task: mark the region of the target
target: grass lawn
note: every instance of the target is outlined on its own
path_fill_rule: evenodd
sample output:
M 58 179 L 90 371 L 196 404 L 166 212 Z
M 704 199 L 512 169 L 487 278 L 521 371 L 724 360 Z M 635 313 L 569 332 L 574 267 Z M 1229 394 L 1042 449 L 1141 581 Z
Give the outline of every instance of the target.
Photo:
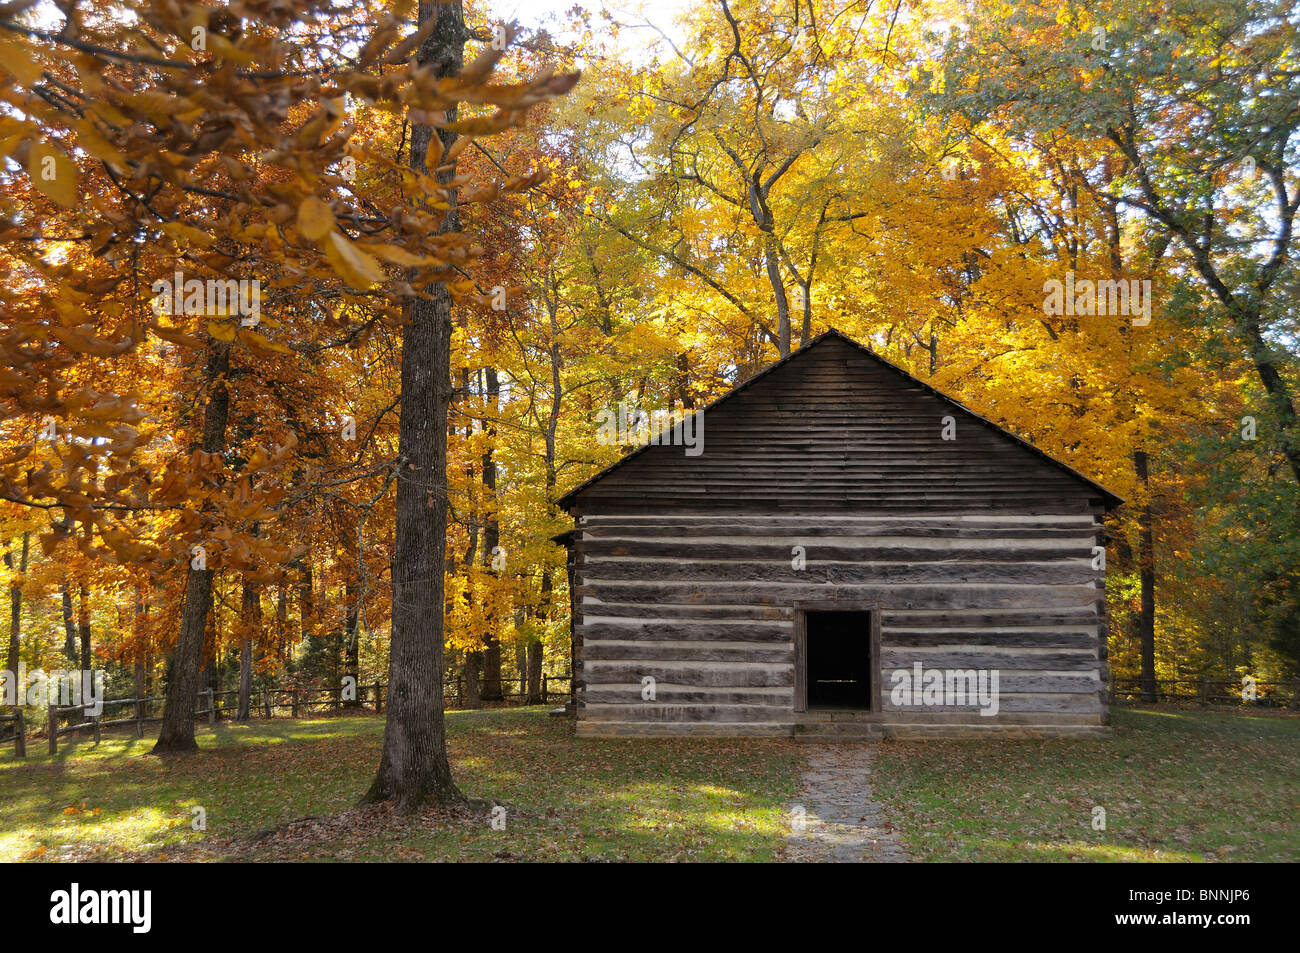
M 568 724 L 538 708 L 449 714 L 449 746 L 457 779 L 466 794 L 505 803 L 505 830 L 492 829 L 485 809 L 457 815 L 436 812 L 399 821 L 373 809 L 351 812 L 377 765 L 383 725 L 375 716 L 201 727 L 199 754 L 174 760 L 146 757 L 153 740 L 107 734 L 96 750 L 87 739 L 66 744 L 54 759 L 34 740 L 25 762 L 0 753 L 0 860 L 229 859 L 302 860 L 779 860 L 804 760 L 798 743 L 772 740 L 579 739 Z M 1087 740 L 883 743 L 878 749 L 875 796 L 890 806 L 910 854 L 920 860 L 1300 860 L 1300 718 L 1117 709 L 1113 737 Z M 1105 832 L 1090 827 L 1094 805 L 1107 810 Z M 194 807 L 206 810 L 207 832 L 191 830 Z M 259 841 L 253 835 L 273 826 L 279 829 Z M 279 827 L 312 814 L 311 821 Z
M 506 804 L 505 830 L 491 828 L 487 808 L 459 818 L 441 814 L 389 823 L 367 811 L 310 824 L 253 844 L 254 832 L 308 815 L 330 815 L 352 808 L 367 788 L 378 762 L 384 726 L 380 716 L 201 726 L 198 755 L 167 760 L 146 756 L 154 741 L 106 734 L 96 750 L 88 739 L 70 744 L 53 759 L 34 741 L 25 763 L 0 753 L 0 860 L 226 859 L 317 860 L 773 860 L 780 850 L 802 757 L 794 742 L 663 740 L 620 741 L 575 739 L 569 722 L 536 708 L 449 713 L 448 744 L 458 785 L 470 797 L 498 799 Z M 195 806 L 206 809 L 206 834 L 190 828 Z
M 883 745 L 878 762 L 876 794 L 893 809 L 906 848 L 913 859 L 976 861 L 1128 861 L 1300 861 L 1300 718 L 1154 709 L 1113 708 L 1114 735 L 1097 739 L 1003 742 L 896 743 Z M 1093 807 L 1105 808 L 1106 830 L 1092 829 Z

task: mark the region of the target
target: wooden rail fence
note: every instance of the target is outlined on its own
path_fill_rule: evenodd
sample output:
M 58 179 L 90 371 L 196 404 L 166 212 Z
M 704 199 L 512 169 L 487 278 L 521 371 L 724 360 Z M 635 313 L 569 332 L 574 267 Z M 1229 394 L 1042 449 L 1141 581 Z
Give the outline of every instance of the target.
M 356 699 L 344 699 L 344 688 L 320 689 L 288 688 L 256 690 L 250 693 L 249 716 L 272 719 L 277 711 L 288 711 L 293 719 L 314 713 L 339 714 L 346 710 L 383 712 L 386 683 L 356 686 Z M 59 736 L 85 730 L 92 732 L 95 744 L 99 744 L 102 728 L 134 725 L 138 737 L 143 738 L 145 724 L 162 721 L 161 712 L 154 714 L 155 706 L 166 701 L 162 695 L 136 698 L 105 699 L 100 714 L 93 714 L 84 706 L 48 706 L 47 736 L 49 754 L 57 754 Z M 218 692 L 205 688 L 199 692 L 194 717 L 214 724 L 219 720 L 234 720 L 238 714 L 238 690 Z M 0 725 L 13 724 L 15 756 L 26 757 L 27 726 L 21 706 L 12 706 L 9 712 L 0 712 Z M 543 704 L 571 695 L 571 676 L 542 675 L 540 696 Z M 464 677 L 457 677 L 453 692 L 444 692 L 444 706 L 449 709 L 465 703 Z M 527 700 L 527 685 L 521 681 L 519 692 L 502 691 L 502 704 L 524 704 Z M 130 714 L 118 717 L 106 717 L 110 708 L 117 709 L 130 706 Z M 568 685 L 564 691 L 558 690 L 557 683 Z
M 1223 678 L 1189 678 L 1185 679 L 1156 679 L 1153 695 L 1157 702 L 1178 702 L 1205 705 L 1229 705 L 1275 707 L 1293 709 L 1300 707 L 1300 680 L 1285 682 L 1255 682 L 1255 697 L 1253 701 L 1244 699 L 1242 681 Z M 1112 703 L 1121 704 L 1142 699 L 1145 693 L 1140 678 L 1112 679 L 1110 694 Z

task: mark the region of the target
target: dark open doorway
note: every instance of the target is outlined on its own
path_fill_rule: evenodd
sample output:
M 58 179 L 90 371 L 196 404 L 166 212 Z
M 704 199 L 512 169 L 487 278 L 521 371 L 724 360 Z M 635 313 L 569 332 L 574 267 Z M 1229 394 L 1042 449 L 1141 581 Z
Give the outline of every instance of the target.
M 805 640 L 806 705 L 808 709 L 871 709 L 871 665 L 871 614 L 867 611 L 807 611 L 805 618 L 806 631 Z

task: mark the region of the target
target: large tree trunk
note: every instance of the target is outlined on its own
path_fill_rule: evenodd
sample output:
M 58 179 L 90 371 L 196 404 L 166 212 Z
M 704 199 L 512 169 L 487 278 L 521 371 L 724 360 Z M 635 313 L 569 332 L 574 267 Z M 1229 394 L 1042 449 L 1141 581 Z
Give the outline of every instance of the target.
M 22 589 L 18 578 L 27 571 L 29 548 L 29 533 L 24 531 L 22 539 L 21 561 L 19 570 L 14 574 L 14 563 L 12 549 L 7 549 L 4 558 L 5 564 L 12 574 L 10 586 L 10 628 L 7 661 L 7 670 L 16 678 L 20 654 Z M 22 690 L 20 685 L 16 690 Z
M 1155 581 L 1152 507 L 1150 493 L 1147 452 L 1139 450 L 1134 453 L 1135 470 L 1143 488 L 1144 498 L 1142 508 L 1139 514 L 1139 567 L 1141 594 L 1141 607 L 1139 623 L 1141 663 L 1140 684 L 1143 701 L 1152 702 L 1157 701 L 1157 689 L 1155 669 L 1155 640 L 1154 631 L 1155 599 Z
M 446 442 L 451 386 L 450 376 L 451 296 L 442 282 L 429 287 L 429 297 L 416 299 L 410 307 L 403 338 L 401 365 L 401 402 L 398 455 L 404 466 L 397 484 L 388 709 L 381 762 L 365 802 L 395 801 L 400 810 L 414 811 L 426 803 L 464 800 L 453 780 L 445 746 L 445 723 L 442 695 L 444 624 L 444 567 L 447 518 Z M 418 62 L 439 77 L 453 77 L 462 71 L 466 33 L 461 4 L 420 0 L 419 24 L 435 20 L 436 25 L 418 50 Z M 414 124 L 411 131 L 410 167 L 423 173 L 432 127 Z M 448 233 L 459 229 L 454 191 L 441 229 Z M 450 147 L 456 133 L 444 130 L 439 133 L 445 147 Z M 439 181 L 449 183 L 455 169 L 438 172 Z
M 172 657 L 161 729 L 153 753 L 196 751 L 193 716 L 199 687 L 201 657 L 212 596 L 213 572 L 211 568 L 195 569 L 192 560 L 187 573 L 180 632 Z M 204 414 L 202 449 L 209 453 L 218 453 L 223 449 L 229 410 L 229 394 L 225 382 L 229 369 L 230 345 L 213 340 L 210 345 L 205 375 L 211 390 Z

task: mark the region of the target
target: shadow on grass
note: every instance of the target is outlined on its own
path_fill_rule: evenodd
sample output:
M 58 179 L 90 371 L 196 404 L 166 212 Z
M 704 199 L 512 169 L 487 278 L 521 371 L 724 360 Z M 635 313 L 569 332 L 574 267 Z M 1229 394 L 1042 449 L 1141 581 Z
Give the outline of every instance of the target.
M 458 783 L 468 796 L 497 799 L 511 805 L 504 831 L 489 826 L 488 817 L 449 819 L 431 815 L 412 824 L 369 823 L 378 816 L 353 812 L 378 763 L 384 725 L 381 717 L 225 724 L 199 729 L 199 752 L 179 757 L 148 758 L 153 739 L 106 735 L 99 748 L 78 741 L 54 758 L 0 762 L 0 794 L 13 808 L 0 823 L 0 859 L 134 859 L 176 855 L 202 859 L 413 859 L 474 860 L 527 859 L 771 859 L 780 848 L 784 812 L 801 762 L 793 745 L 719 740 L 659 739 L 636 745 L 573 737 L 570 724 L 537 709 L 448 713 L 448 748 Z M 311 815 L 342 816 L 342 824 L 308 824 L 276 843 L 250 845 L 250 835 Z M 207 831 L 191 831 L 192 811 L 199 806 L 206 812 Z

